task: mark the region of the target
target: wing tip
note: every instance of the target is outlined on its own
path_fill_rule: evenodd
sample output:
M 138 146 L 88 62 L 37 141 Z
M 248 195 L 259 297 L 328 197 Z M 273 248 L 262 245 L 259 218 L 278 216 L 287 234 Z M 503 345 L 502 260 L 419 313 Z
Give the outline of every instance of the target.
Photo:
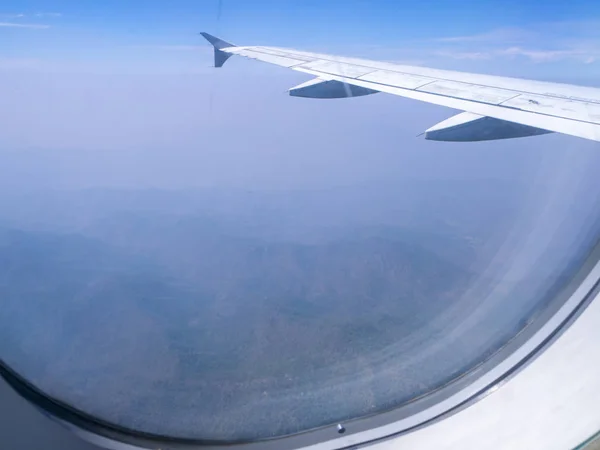
M 202 31 L 199 34 L 203 36 L 216 50 L 220 50 L 224 48 L 235 47 L 235 45 L 221 39 L 206 32 Z
M 214 48 L 214 67 L 218 68 L 223 66 L 224 64 L 229 58 L 232 55 L 221 50 L 226 48 L 235 47 L 235 45 L 214 36 L 206 32 L 202 31 L 203 32 L 198 33 L 203 36 Z

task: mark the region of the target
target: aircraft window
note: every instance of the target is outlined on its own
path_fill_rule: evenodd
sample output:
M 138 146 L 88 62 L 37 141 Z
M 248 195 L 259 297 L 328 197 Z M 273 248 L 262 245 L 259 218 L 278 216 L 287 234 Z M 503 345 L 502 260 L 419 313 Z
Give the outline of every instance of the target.
M 0 359 L 5 369 L 63 407 L 117 430 L 192 441 L 247 442 L 325 429 L 334 437 L 361 429 L 360 420 L 395 411 L 417 411 L 455 393 L 495 367 L 538 330 L 566 303 L 584 275 L 600 235 L 599 143 L 556 133 L 510 140 L 466 143 L 437 142 L 415 137 L 418 132 L 450 116 L 444 108 L 362 90 L 365 97 L 330 101 L 289 98 L 279 93 L 311 77 L 235 57 L 218 73 L 204 65 L 213 58 L 212 47 L 193 43 L 193 53 L 153 43 L 134 47 L 145 63 L 142 75 L 115 56 L 109 69 L 75 65 L 61 69 L 24 65 L 1 71 L 16 109 L 0 139 L 8 149 L 0 156 L 0 292 Z M 543 107 L 541 100 L 529 99 L 525 104 Z M 257 35 L 257 41 L 269 44 L 269 35 Z M 99 56 L 104 43 L 91 41 Z M 79 32 L 65 24 L 66 34 Z
M 3 213 L 19 210 L 21 226 L 4 227 L 1 233 L 0 284 L 3 307 L 0 316 L 0 350 L 4 362 L 44 392 L 87 413 L 131 429 L 179 437 L 205 439 L 256 439 L 290 434 L 396 408 L 460 378 L 495 353 L 541 315 L 582 264 L 598 233 L 598 156 L 591 151 L 576 155 L 569 151 L 537 152 L 515 157 L 529 162 L 527 176 L 517 181 L 511 168 L 493 170 L 498 178 L 399 180 L 390 185 L 274 192 L 205 190 L 188 192 L 82 190 L 70 192 L 39 192 L 17 198 L 4 194 Z M 461 163 L 488 166 L 481 159 L 464 157 Z

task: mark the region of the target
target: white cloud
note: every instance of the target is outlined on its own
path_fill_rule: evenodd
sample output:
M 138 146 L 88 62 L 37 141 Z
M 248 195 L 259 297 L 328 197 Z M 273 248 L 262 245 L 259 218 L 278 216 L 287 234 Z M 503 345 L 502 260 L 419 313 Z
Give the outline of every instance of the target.
M 25 17 L 25 14 L 21 13 L 14 13 L 10 14 L 0 14 L 0 18 L 3 19 L 7 20 L 8 19 L 17 19 Z
M 435 39 L 443 48 L 434 50 L 435 55 L 456 59 L 479 60 L 502 57 L 507 58 L 523 57 L 535 63 L 544 63 L 570 60 L 570 61 L 589 64 L 600 60 L 600 22 L 591 20 L 578 22 L 568 21 L 562 22 L 533 24 L 527 28 L 510 27 L 495 29 L 488 32 L 469 35 L 445 37 Z
M 515 27 L 506 27 L 492 30 L 488 32 L 470 35 L 443 37 L 434 39 L 432 41 L 448 43 L 484 43 L 497 42 L 510 43 L 519 42 L 534 38 L 537 33 L 531 30 L 527 30 Z
M 508 48 L 477 52 L 447 51 L 436 51 L 434 55 L 460 60 L 488 60 L 493 58 L 504 57 L 514 58 L 519 57 L 523 57 L 535 63 L 542 63 L 555 62 L 565 60 L 571 60 L 587 64 L 590 64 L 600 60 L 600 52 L 590 52 L 582 50 L 536 50 L 517 47 L 510 47 Z
M 0 13 L 0 18 L 5 19 L 16 19 L 28 17 L 62 17 L 62 13 L 54 12 L 38 12 L 33 14 L 19 13 Z
M 39 29 L 46 29 L 51 27 L 49 25 L 41 24 L 23 23 L 7 22 L 0 22 L 0 27 L 18 28 Z
M 570 49 L 572 50 L 531 50 L 518 47 L 511 47 L 506 49 L 498 51 L 497 54 L 509 56 L 523 56 L 530 59 L 531 61 L 540 63 L 543 62 L 547 62 L 558 61 L 566 59 L 572 59 L 587 63 L 591 63 L 595 61 L 599 53 L 594 53 L 584 50 Z
M 451 59 L 466 60 L 486 60 L 491 58 L 493 56 L 488 52 L 477 52 L 445 51 L 438 51 L 434 53 L 439 56 L 453 58 Z
M 50 28 L 50 26 L 46 24 L 28 23 L 21 22 L 21 19 L 25 19 L 29 17 L 39 18 L 60 17 L 63 15 L 60 13 L 53 12 L 47 13 L 43 12 L 39 12 L 34 14 L 18 13 L 0 13 L 0 27 L 9 28 L 43 29 Z
M 54 12 L 38 12 L 33 14 L 19 13 L 0 13 L 0 20 L 11 21 L 23 19 L 28 17 L 35 18 L 55 18 L 62 17 L 62 13 Z
M 37 17 L 62 17 L 62 13 L 52 12 L 40 12 L 33 14 Z

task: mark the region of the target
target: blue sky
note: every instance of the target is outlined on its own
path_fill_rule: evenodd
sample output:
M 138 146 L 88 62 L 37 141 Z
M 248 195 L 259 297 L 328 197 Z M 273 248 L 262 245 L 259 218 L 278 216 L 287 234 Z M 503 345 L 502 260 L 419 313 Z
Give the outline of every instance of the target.
M 240 44 L 266 44 L 327 51 L 455 68 L 501 70 L 507 61 L 525 66 L 524 72 L 535 74 L 541 65 L 559 75 L 575 71 L 600 74 L 600 3 L 592 0 L 549 0 L 541 4 L 534 0 L 453 1 L 333 0 L 325 1 L 303 0 L 215 0 L 205 1 L 175 0 L 167 3 L 158 0 L 136 1 L 24 1 L 8 0 L 3 3 L 0 13 L 0 65 L 5 66 L 43 66 L 67 70 L 83 66 L 122 69 L 137 64 L 157 68 L 164 64 L 174 64 L 177 70 L 188 69 L 204 46 L 196 34 L 199 30 L 207 30 Z
M 5 0 L 0 10 L 0 167 L 6 168 L 0 187 L 41 185 L 70 187 L 115 185 L 132 187 L 249 186 L 269 187 L 347 184 L 402 177 L 518 176 L 553 154 L 546 149 L 584 148 L 593 156 L 598 152 L 593 143 L 558 135 L 519 140 L 472 144 L 431 143 L 415 135 L 456 113 L 451 110 L 382 94 L 347 100 L 321 101 L 289 98 L 284 90 L 309 79 L 301 73 L 233 57 L 223 69 L 212 69 L 212 49 L 197 33 L 203 29 L 238 44 L 280 46 L 460 70 L 600 86 L 600 2 L 549 0 L 542 7 L 535 1 L 404 2 L 372 0 L 335 1 L 262 1 L 222 0 L 220 15 L 218 1 L 53 1 Z

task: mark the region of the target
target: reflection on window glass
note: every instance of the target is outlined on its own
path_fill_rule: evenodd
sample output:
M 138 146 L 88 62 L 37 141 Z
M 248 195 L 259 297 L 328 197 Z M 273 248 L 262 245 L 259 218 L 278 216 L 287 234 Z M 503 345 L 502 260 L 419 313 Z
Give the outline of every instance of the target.
M 136 429 L 186 437 L 258 438 L 291 433 L 392 408 L 433 390 L 458 377 L 500 348 L 540 312 L 574 273 L 594 241 L 597 230 L 598 187 L 595 178 L 598 157 L 589 152 L 580 157 L 558 149 L 553 156 L 532 162 L 528 176 L 518 181 L 493 167 L 496 178 L 416 179 L 348 187 L 262 191 L 207 189 L 174 191 L 87 189 L 2 195 L 2 209 L 7 220 L 0 234 L 2 359 L 49 394 L 106 419 Z
M 197 23 L 150 3 L 147 10 L 101 5 L 97 11 L 35 17 L 41 22 L 12 27 L 14 48 L 50 52 L 61 64 L 34 60 L 4 67 L 0 56 L 0 92 L 15 111 L 0 106 L 6 126 L 0 133 L 0 351 L 1 360 L 45 393 L 97 418 L 135 430 L 183 438 L 235 440 L 282 436 L 387 411 L 448 385 L 492 356 L 550 308 L 585 260 L 600 234 L 599 144 L 557 134 L 497 142 L 441 143 L 415 138 L 416 134 L 453 114 L 445 109 L 380 94 L 338 101 L 308 101 L 279 94 L 307 79 L 301 74 L 235 60 L 218 76 L 207 66 L 211 48 L 182 43 L 176 29 L 195 29 Z M 312 41 L 282 29 L 264 34 L 246 29 L 249 36 L 268 44 L 299 42 L 309 48 L 333 35 L 332 52 L 361 54 L 351 34 L 359 20 L 397 34 L 398 43 L 411 34 L 386 18 L 406 13 L 381 1 L 374 11 L 358 5 L 345 29 L 332 27 L 338 6 L 323 6 L 331 20 L 315 27 Z M 389 57 L 408 61 L 418 56 L 431 66 L 512 75 L 534 70 L 525 50 L 491 51 L 479 58 L 467 47 L 448 60 L 449 49 L 424 48 Z M 507 26 L 499 21 L 481 29 L 430 30 L 436 46 L 472 45 L 470 36 Z M 111 42 L 89 35 L 71 17 L 75 16 L 96 31 L 102 17 Z M 576 83 L 552 57 L 547 62 L 561 81 Z M 464 9 L 453 4 L 438 21 L 464 16 Z M 469 4 L 470 18 L 491 17 L 493 12 Z M 291 6 L 285 17 L 309 17 Z M 524 39 L 545 31 L 534 24 Z M 258 1 L 253 10 L 267 12 L 268 6 Z M 183 10 L 205 7 L 179 2 Z M 239 13 L 255 14 L 235 1 Z M 416 21 L 411 36 L 421 38 Z M 376 49 L 367 57 L 384 58 Z M 415 5 L 415 19 L 425 14 Z M 563 64 L 582 63 L 574 57 Z

